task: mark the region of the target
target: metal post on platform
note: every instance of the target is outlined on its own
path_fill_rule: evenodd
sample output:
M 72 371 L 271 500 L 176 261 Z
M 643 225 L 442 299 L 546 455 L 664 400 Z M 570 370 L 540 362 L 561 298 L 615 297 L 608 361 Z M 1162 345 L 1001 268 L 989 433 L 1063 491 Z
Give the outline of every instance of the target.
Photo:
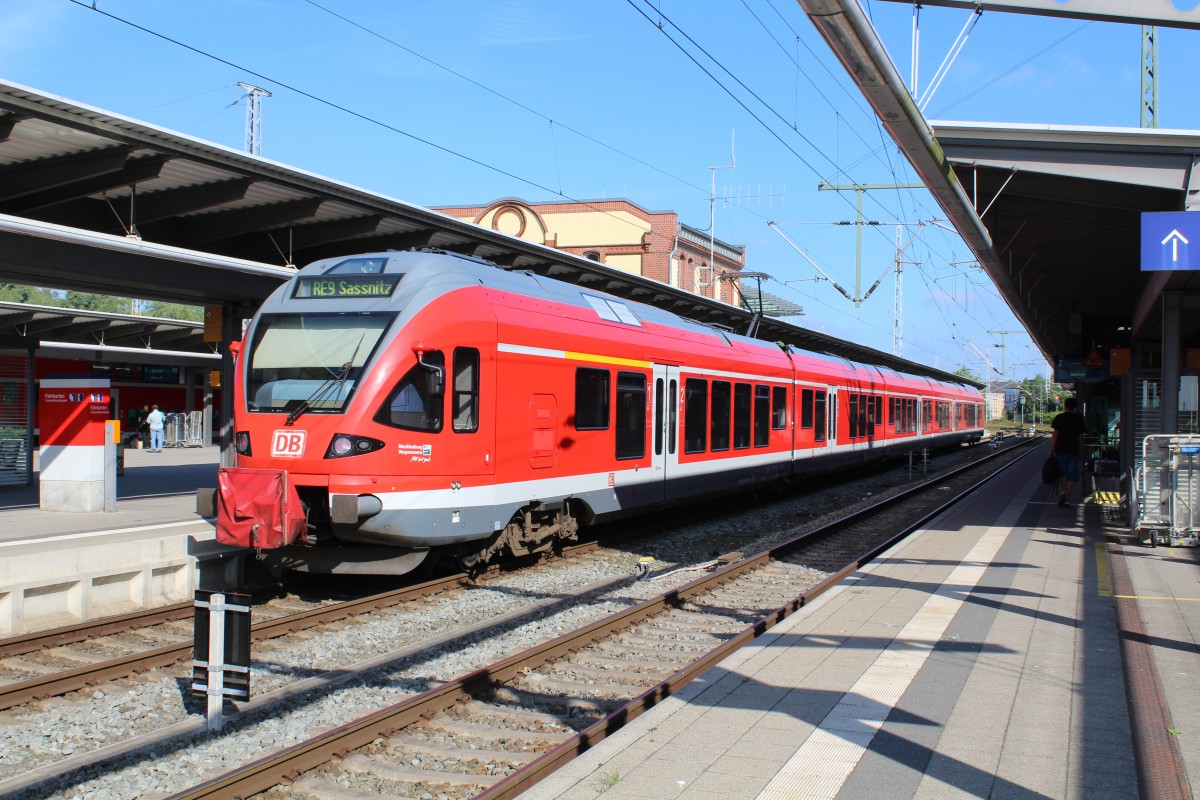
M 118 445 L 120 438 L 120 420 L 106 420 L 105 425 L 105 432 L 103 450 L 103 512 L 115 512 L 116 508 Z

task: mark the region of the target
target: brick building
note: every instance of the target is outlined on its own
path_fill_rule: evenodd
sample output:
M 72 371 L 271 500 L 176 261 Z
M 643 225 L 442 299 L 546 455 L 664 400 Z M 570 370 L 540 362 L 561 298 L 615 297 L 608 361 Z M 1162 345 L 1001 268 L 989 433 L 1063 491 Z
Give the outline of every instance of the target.
M 735 284 L 745 264 L 745 247 L 726 244 L 718 239 L 710 243 L 707 233 L 681 223 L 674 212 L 650 212 L 626 200 L 602 200 L 582 202 L 530 203 L 507 197 L 485 206 L 436 207 L 439 212 L 520 238 L 594 260 L 607 266 L 644 277 L 734 305 L 740 305 Z

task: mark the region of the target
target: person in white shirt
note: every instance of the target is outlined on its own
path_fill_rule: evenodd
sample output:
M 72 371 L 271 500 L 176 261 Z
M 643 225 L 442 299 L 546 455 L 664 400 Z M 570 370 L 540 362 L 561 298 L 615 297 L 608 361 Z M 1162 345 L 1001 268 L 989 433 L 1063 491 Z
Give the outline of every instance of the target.
M 161 452 L 163 448 L 165 415 L 159 410 L 157 405 L 153 405 L 150 412 L 146 418 L 149 428 L 151 443 L 151 452 Z

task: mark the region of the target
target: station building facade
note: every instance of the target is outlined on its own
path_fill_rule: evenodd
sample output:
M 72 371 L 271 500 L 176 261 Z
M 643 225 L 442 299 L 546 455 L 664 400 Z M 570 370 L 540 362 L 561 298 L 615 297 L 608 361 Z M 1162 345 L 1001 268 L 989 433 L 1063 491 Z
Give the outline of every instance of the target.
M 618 270 L 637 275 L 728 304 L 741 306 L 738 279 L 745 265 L 745 248 L 710 238 L 706 232 L 683 224 L 674 212 L 650 212 L 625 199 L 573 202 L 531 203 L 507 197 L 483 206 L 438 207 L 433 210 L 512 236 L 581 256 Z

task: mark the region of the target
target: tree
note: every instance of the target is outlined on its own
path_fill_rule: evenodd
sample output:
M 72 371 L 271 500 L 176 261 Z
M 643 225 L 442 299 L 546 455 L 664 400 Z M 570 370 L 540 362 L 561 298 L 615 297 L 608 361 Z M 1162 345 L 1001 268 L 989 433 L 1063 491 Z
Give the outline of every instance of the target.
M 965 366 L 961 366 L 952 373 L 955 375 L 979 383 L 983 383 L 982 378 Z
M 20 303 L 53 307 L 123 314 L 130 314 L 133 308 L 133 301 L 129 298 L 75 291 L 60 291 L 15 284 L 0 284 L 0 302 Z M 199 322 L 203 320 L 203 307 L 157 302 L 149 302 L 142 305 L 142 315 L 177 320 Z
M 45 289 L 25 286 L 17 284 L 0 284 L 0 301 L 49 306 L 59 306 L 60 302 L 55 298 L 51 292 Z
M 180 304 L 156 302 L 149 302 L 142 307 L 142 315 L 169 319 L 199 322 L 203 322 L 203 307 Z

